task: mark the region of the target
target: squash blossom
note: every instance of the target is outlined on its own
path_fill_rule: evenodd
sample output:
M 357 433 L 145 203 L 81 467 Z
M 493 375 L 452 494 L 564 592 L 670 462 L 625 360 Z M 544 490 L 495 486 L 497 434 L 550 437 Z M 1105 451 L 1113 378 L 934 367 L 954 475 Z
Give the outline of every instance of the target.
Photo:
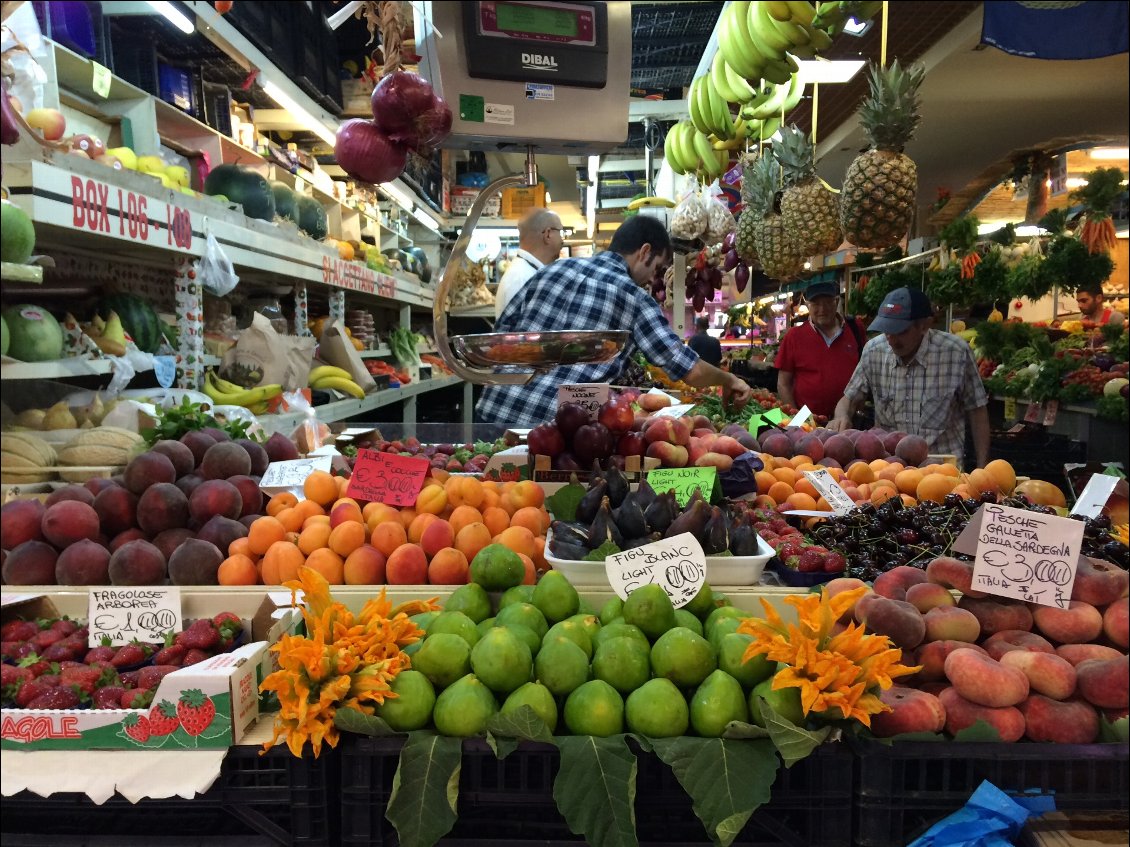
M 777 690 L 791 687 L 800 689 L 802 709 L 805 715 L 815 712 L 838 718 L 831 710 L 837 710 L 844 719 L 854 719 L 869 727 L 871 715 L 891 710 L 879 697 L 877 692 L 891 688 L 893 678 L 916 673 L 920 668 L 901 665 L 902 653 L 885 635 L 868 634 L 861 625 L 851 623 L 839 633 L 833 634 L 836 622 L 868 589 L 863 587 L 829 597 L 826 591 L 786 597 L 783 601 L 797 608 L 798 624 L 785 624 L 770 603 L 761 599 L 766 617 L 745 619 L 736 631 L 754 637 L 742 657 L 745 662 L 758 655 L 785 665 L 773 678 L 772 689 Z
M 301 756 L 305 743 L 310 742 L 316 758 L 324 742 L 335 748 L 341 736 L 333 721 L 338 708 L 350 708 L 372 715 L 376 706 L 394 695 L 389 685 L 411 661 L 401 649 L 419 640 L 423 633 L 408 616 L 438 608 L 434 600 L 409 602 L 393 609 L 383 587 L 378 597 L 368 600 L 358 616 L 331 597 L 327 580 L 313 568 L 301 567 L 296 580 L 285 583 L 295 597 L 298 589 L 304 592 L 306 636 L 285 635 L 270 649 L 278 654 L 279 669 L 262 681 L 260 691 L 275 691 L 281 706 L 275 720 L 273 738 L 264 744 L 264 753 L 283 738 L 294 756 Z

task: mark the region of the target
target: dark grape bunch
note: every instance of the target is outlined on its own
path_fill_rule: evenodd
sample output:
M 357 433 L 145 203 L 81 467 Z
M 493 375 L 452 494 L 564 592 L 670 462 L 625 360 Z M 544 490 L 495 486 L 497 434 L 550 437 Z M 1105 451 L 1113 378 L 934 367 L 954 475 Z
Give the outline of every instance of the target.
M 1093 518 L 1085 518 L 1079 515 L 1070 515 L 1072 519 L 1083 521 L 1085 525 L 1082 554 L 1095 558 L 1104 559 L 1118 565 L 1124 569 L 1130 569 L 1130 548 L 1109 536 L 1112 525 L 1111 519 L 1105 513 Z

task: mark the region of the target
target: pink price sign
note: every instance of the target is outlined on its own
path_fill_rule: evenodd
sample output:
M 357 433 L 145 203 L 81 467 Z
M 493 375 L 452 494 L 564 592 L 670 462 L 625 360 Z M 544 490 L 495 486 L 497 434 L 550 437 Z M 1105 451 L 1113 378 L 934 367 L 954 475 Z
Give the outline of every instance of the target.
M 425 459 L 362 449 L 358 454 L 347 491 L 349 497 L 401 507 L 414 506 L 431 464 Z

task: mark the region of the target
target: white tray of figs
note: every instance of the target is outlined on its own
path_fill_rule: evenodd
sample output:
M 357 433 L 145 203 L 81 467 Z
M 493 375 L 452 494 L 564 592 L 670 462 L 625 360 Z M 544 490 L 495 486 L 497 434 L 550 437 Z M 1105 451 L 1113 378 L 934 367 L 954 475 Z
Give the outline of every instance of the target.
M 738 557 L 734 556 L 706 556 L 706 581 L 713 586 L 745 586 L 759 584 L 766 564 L 774 554 L 774 550 L 759 536 L 757 536 L 759 555 Z M 547 564 L 564 574 L 575 587 L 611 589 L 603 562 L 557 559 L 551 554 L 552 528 L 546 534 L 545 557 Z

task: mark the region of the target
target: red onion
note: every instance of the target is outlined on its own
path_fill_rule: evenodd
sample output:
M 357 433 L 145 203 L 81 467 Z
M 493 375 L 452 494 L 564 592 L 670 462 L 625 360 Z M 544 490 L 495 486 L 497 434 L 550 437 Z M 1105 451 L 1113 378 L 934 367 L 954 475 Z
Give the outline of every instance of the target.
M 430 83 L 416 74 L 408 72 L 397 72 L 381 78 L 373 92 L 371 102 L 375 125 L 391 139 L 413 149 L 438 144 L 450 131 L 452 117 L 450 109 L 444 100 L 435 93 Z
M 399 176 L 405 167 L 407 151 L 403 145 L 394 142 L 371 122 L 363 119 L 351 119 L 342 124 L 338 131 L 335 146 L 335 156 L 338 164 L 352 177 L 375 184 L 389 181 Z

